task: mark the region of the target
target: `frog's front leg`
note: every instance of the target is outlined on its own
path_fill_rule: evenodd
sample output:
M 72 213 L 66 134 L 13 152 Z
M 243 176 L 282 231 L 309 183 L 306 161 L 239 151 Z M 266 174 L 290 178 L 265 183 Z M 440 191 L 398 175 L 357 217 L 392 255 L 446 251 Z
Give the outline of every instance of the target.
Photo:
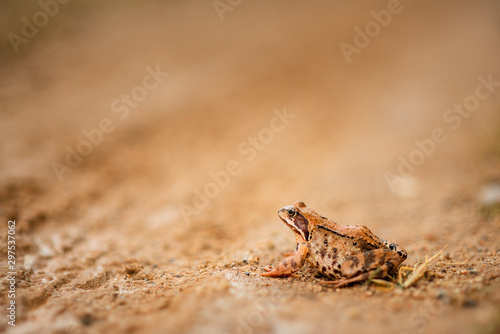
M 335 281 L 324 281 L 323 284 L 332 284 L 336 287 L 340 287 L 351 283 L 364 281 L 370 278 L 382 278 L 393 273 L 404 260 L 407 256 L 402 256 L 397 252 L 387 249 L 376 249 L 351 256 L 340 265 L 341 276 L 346 277 L 347 278 Z
M 309 251 L 307 244 L 299 244 L 296 251 L 290 256 L 286 258 L 281 262 L 273 269 L 269 269 L 265 268 L 268 272 L 260 274 L 262 276 L 278 277 L 283 276 L 289 276 L 296 272 L 302 268 L 305 262 L 307 255 Z

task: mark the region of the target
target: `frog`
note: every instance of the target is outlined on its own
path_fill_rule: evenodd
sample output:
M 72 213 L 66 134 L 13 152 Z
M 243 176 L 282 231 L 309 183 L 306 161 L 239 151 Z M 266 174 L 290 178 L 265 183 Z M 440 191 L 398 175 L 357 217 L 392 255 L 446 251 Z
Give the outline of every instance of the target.
M 281 219 L 295 234 L 296 250 L 273 268 L 269 267 L 263 268 L 265 272 L 260 276 L 275 277 L 285 277 L 292 276 L 307 263 L 329 279 L 319 282 L 338 288 L 354 283 L 366 281 L 375 278 L 383 278 L 396 274 L 399 267 L 407 258 L 407 252 L 397 244 L 379 238 L 364 225 L 341 225 L 319 214 L 310 208 L 303 201 L 297 201 L 292 205 L 283 207 L 278 211 L 278 215 Z

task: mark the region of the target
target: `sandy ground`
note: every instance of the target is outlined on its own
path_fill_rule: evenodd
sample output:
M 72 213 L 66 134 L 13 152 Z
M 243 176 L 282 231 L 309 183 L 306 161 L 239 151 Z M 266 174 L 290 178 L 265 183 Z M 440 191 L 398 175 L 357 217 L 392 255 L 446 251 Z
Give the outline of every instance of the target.
M 0 121 L 0 208 L 2 264 L 0 298 L 2 312 L 0 330 L 10 333 L 283 333 L 500 333 L 500 224 L 498 183 L 500 172 L 500 7 L 496 1 L 420 1 L 373 1 L 358 5 L 338 1 L 220 2 L 219 14 L 211 1 L 120 2 L 60 4 L 46 23 L 39 3 L 1 2 Z M 301 199 L 321 214 L 344 224 L 366 224 L 375 234 L 400 244 L 409 252 L 407 266 L 448 247 L 430 267 L 427 275 L 411 288 L 388 291 L 376 285 L 360 284 L 338 290 L 318 284 L 323 278 L 308 266 L 295 278 L 272 279 L 259 276 L 264 266 L 273 265 L 295 246 L 292 232 L 276 216 L 277 209 Z M 8 220 L 15 220 L 15 298 L 9 297 Z M 8 37 L 23 35 L 24 18 L 41 26 L 14 47 Z M 6 305 L 16 300 L 16 327 L 8 325 Z M 370 29 L 370 36 L 356 38 L 357 29 Z

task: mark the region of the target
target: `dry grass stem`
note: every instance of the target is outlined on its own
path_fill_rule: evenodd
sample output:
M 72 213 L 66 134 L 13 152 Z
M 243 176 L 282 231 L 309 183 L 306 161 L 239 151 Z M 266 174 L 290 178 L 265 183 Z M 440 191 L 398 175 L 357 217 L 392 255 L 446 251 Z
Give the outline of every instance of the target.
M 404 282 L 403 281 L 399 281 L 400 285 L 404 288 L 407 288 L 414 284 L 423 276 L 424 276 L 427 271 L 428 265 L 434 261 L 444 250 L 447 247 L 445 246 L 442 250 L 429 259 L 428 259 L 426 255 L 425 259 L 422 264 L 417 263 L 414 268 L 412 272 Z M 399 273 L 400 273 L 399 277 L 401 277 L 401 271 L 402 271 L 404 267 L 401 267 Z

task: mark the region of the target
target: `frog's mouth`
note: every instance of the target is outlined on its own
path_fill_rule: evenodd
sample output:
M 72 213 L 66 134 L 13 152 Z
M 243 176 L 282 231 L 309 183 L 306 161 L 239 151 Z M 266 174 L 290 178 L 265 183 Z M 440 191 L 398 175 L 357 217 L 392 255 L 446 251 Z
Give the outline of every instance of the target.
M 302 215 L 297 207 L 293 206 L 288 206 L 281 208 L 278 212 L 279 217 L 295 232 L 301 235 L 305 240 L 309 240 L 308 222 L 306 218 Z

